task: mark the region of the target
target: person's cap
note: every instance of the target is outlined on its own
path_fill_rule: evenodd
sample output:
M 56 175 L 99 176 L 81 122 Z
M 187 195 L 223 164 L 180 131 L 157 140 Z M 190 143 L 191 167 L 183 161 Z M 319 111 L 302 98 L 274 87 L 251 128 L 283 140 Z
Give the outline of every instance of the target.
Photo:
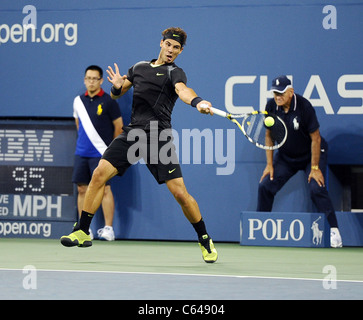
M 291 82 L 285 75 L 281 76 L 280 76 L 274 79 L 273 78 L 272 84 L 271 91 L 280 93 L 284 93 L 287 89 L 292 87 Z

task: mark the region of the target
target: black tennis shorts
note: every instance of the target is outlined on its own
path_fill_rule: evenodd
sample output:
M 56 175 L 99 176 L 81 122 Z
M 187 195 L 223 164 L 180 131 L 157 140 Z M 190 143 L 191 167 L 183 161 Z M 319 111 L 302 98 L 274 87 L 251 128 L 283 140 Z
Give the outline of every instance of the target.
M 143 138 L 139 139 L 134 137 L 130 132 L 124 132 L 112 141 L 112 142 L 103 154 L 102 159 L 104 159 L 111 163 L 118 171 L 118 175 L 122 176 L 129 167 L 141 159 L 143 159 L 147 167 L 158 183 L 161 184 L 169 180 L 182 177 L 182 173 L 173 142 L 170 136 L 167 141 L 159 141 L 159 139 L 153 139 L 148 135 L 146 139 Z

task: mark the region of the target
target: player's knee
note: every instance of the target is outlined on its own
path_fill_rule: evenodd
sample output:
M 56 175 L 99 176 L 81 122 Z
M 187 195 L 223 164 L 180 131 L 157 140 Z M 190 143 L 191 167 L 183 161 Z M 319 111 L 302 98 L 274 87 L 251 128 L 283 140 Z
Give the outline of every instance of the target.
M 94 171 L 92 177 L 91 184 L 95 186 L 100 186 L 106 183 L 106 181 L 107 181 L 104 173 L 102 169 L 103 168 L 97 167 Z
M 177 188 L 179 189 L 175 189 L 172 193 L 173 193 L 173 195 L 178 202 L 181 203 L 185 202 L 186 200 L 187 193 L 183 190 L 181 188 Z
M 171 188 L 170 190 L 177 202 L 182 205 L 187 203 L 189 196 L 189 195 L 185 187 L 183 187 L 177 186 L 179 187 Z

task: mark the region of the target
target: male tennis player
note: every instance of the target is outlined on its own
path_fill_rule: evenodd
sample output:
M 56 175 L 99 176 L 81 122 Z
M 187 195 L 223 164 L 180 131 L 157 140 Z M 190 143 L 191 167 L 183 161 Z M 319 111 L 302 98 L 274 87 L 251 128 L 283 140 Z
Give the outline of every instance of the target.
M 84 247 L 92 245 L 88 232 L 89 226 L 94 214 L 100 205 L 106 182 L 115 175 L 122 176 L 130 165 L 137 160 L 132 157 L 135 153 L 129 152 L 136 141 L 140 147 L 140 141 L 134 138 L 140 129 L 147 134 L 147 141 L 139 148 L 140 156 L 144 158 L 149 170 L 159 184 L 165 183 L 181 207 L 184 214 L 194 228 L 197 234 L 204 261 L 211 264 L 216 261 L 218 256 L 212 240 L 208 234 L 196 200 L 188 193 L 184 183 L 181 170 L 174 147 L 171 142 L 171 137 L 166 141 L 154 141 L 152 133 L 153 128 L 160 132 L 171 128 L 171 115 L 178 96 L 183 102 L 197 108 L 200 113 L 212 113 L 210 109 L 211 103 L 197 96 L 193 89 L 186 86 L 187 79 L 183 70 L 174 64 L 175 59 L 182 53 L 187 37 L 185 31 L 180 28 L 168 28 L 161 33 L 163 37 L 160 43 L 160 50 L 158 58 L 150 61 L 142 61 L 137 63 L 129 69 L 127 75 L 121 76 L 117 64 L 107 70 L 109 80 L 112 84 L 111 97 L 115 99 L 119 98 L 133 86 L 134 88 L 131 124 L 123 128 L 124 132 L 115 139 L 107 149 L 94 172 L 86 194 L 81 218 L 71 234 L 61 238 L 61 243 L 66 246 L 77 246 Z M 169 162 L 160 157 L 162 148 L 171 143 L 168 153 Z M 156 148 L 159 152 L 157 154 L 150 152 Z
M 325 186 L 325 175 L 327 164 L 327 142 L 321 137 L 319 129 L 320 126 L 314 109 L 309 101 L 303 97 L 295 93 L 290 80 L 285 76 L 281 76 L 273 79 L 271 89 L 274 95 L 274 99 L 270 99 L 267 103 L 266 108 L 267 112 L 276 114 L 285 122 L 288 132 L 287 139 L 285 143 L 274 156 L 272 150 L 266 150 L 267 165 L 263 172 L 258 189 L 258 200 L 257 211 L 271 211 L 275 195 L 283 186 L 288 180 L 300 170 L 304 170 L 307 176 L 309 184 L 311 197 L 319 212 L 325 213 L 331 228 L 331 247 L 342 247 L 342 240 L 338 229 L 338 225 L 335 212 L 327 190 Z

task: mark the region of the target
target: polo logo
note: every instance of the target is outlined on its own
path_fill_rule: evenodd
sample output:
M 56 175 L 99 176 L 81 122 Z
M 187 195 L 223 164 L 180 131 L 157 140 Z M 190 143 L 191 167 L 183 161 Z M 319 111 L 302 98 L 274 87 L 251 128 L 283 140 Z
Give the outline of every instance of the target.
M 315 245 L 320 245 L 323 237 L 323 231 L 319 229 L 319 225 L 317 221 L 318 221 L 321 219 L 321 215 L 319 218 L 314 221 L 313 222 L 311 228 L 312 232 L 313 230 L 313 234 L 312 243 Z
M 98 107 L 97 111 L 97 115 L 100 116 L 101 115 L 103 111 L 102 106 L 102 104 L 99 104 Z
M 299 123 L 297 119 L 297 118 L 296 116 L 293 120 L 294 129 L 295 131 L 299 130 Z

